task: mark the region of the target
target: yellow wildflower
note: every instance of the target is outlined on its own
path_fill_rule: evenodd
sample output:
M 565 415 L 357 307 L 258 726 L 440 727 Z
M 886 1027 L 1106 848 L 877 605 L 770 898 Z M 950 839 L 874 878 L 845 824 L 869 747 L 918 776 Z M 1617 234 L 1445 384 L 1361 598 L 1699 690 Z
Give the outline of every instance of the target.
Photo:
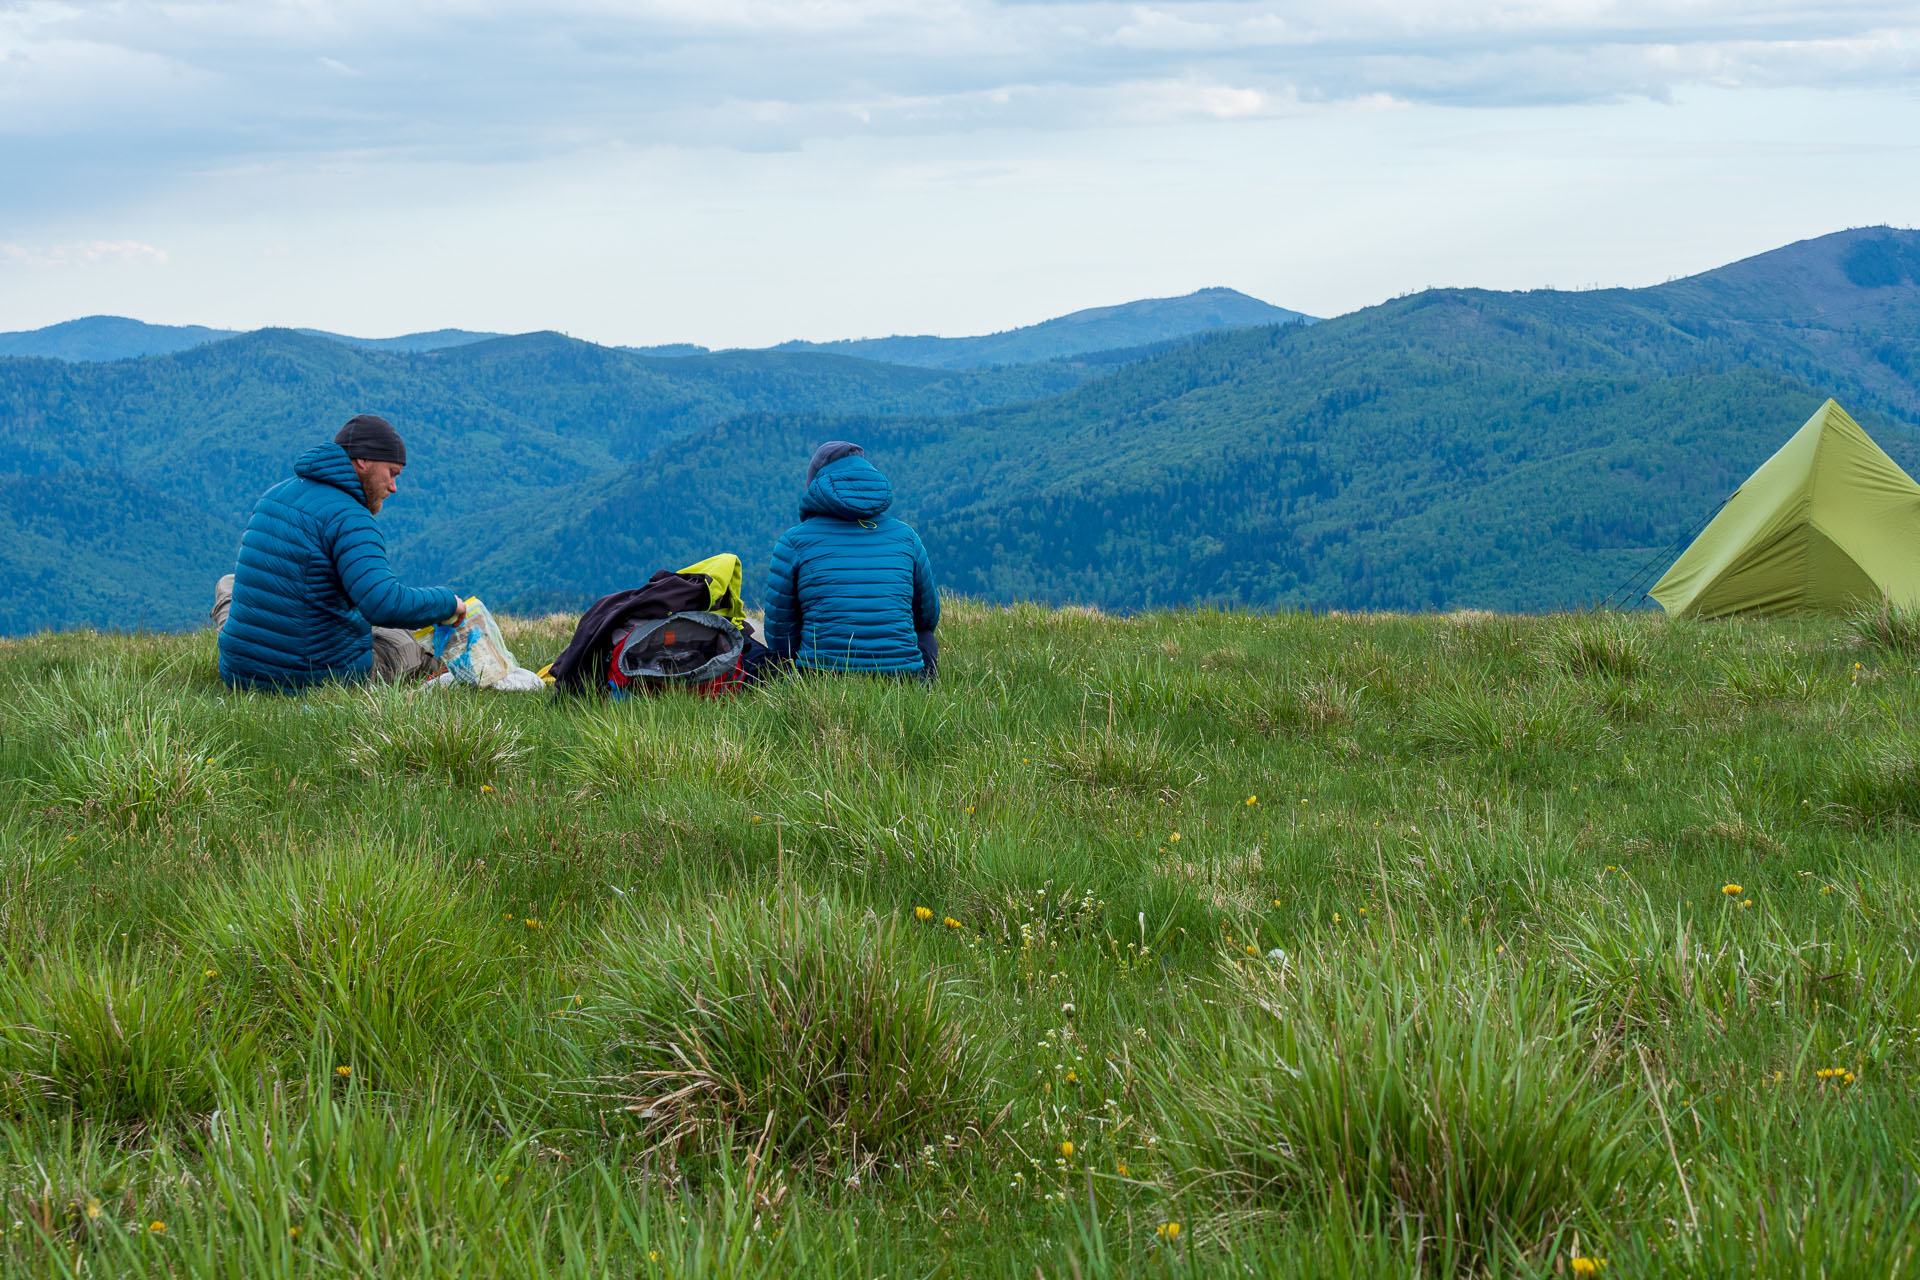
M 102 1209 L 101 1202 L 97 1199 L 89 1199 L 86 1206 L 86 1217 L 91 1220 L 98 1219 L 102 1213 Z
M 303 1228 L 296 1224 L 290 1226 L 288 1230 L 288 1235 L 291 1240 L 298 1240 Z
M 1177 842 L 1182 838 L 1179 832 L 1175 831 L 1170 834 L 1169 840 L 1173 842 Z
M 1073 1083 L 1077 1082 L 1077 1075 L 1075 1071 L 1069 1070 L 1065 1076 L 1066 1083 Z
M 1245 802 L 1246 807 L 1252 807 L 1258 804 L 1258 795 L 1250 795 Z
M 209 968 L 204 971 L 203 976 L 210 979 L 216 977 L 216 970 Z
M 1124 1163 L 1119 1163 L 1117 1167 L 1118 1175 L 1124 1178 L 1129 1176 L 1129 1167 Z
M 1177 1238 L 1181 1229 L 1180 1224 L 1176 1222 L 1167 1222 L 1159 1225 L 1156 1229 L 1156 1234 L 1164 1240 L 1171 1241 Z
M 1744 899 L 1738 904 L 1740 909 L 1745 909 L 1749 908 L 1754 904 L 1751 898 L 1747 899 Z
M 1724 895 L 1733 896 L 1739 896 L 1743 891 L 1742 886 L 1736 883 L 1728 883 L 1723 886 L 1721 891 Z
M 950 916 L 943 918 L 943 924 L 950 929 L 960 929 L 962 926 L 961 922 Z
M 1596 1274 L 1607 1265 L 1604 1258 L 1573 1257 L 1569 1264 L 1572 1274 L 1582 1276 L 1591 1276 Z
M 524 919 L 525 928 L 536 929 L 540 927 L 540 921 L 536 918 L 529 917 Z
M 1062 1141 L 1059 1148 L 1062 1158 L 1072 1158 L 1075 1148 L 1071 1141 Z
M 933 914 L 930 908 L 923 906 L 915 906 L 913 910 L 916 918 L 923 922 L 931 919 Z
M 147 1229 L 150 1234 L 164 1234 L 167 1230 L 165 1222 L 158 1219 L 150 1222 Z
M 1252 944 L 1247 944 L 1244 949 L 1247 955 L 1252 956 L 1258 955 L 1258 950 L 1256 946 Z
M 353 1069 L 351 1065 L 340 1065 L 336 1067 L 336 1075 L 342 1078 L 347 1078 L 352 1075 Z

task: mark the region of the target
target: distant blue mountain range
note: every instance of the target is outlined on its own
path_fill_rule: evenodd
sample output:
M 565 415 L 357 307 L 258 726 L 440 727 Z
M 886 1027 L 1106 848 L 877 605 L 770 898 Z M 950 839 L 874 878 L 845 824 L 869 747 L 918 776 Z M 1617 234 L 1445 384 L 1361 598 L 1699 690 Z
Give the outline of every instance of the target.
M 186 325 L 157 325 L 119 316 L 88 316 L 34 330 L 0 333 L 0 357 L 11 356 L 52 358 L 72 362 L 109 361 L 173 353 L 239 336 L 241 331 Z M 447 329 L 376 339 L 362 338 L 305 328 L 305 333 L 365 349 L 410 352 L 422 352 L 459 346 L 500 336 L 492 333 Z
M 1920 474 L 1920 231 L 1868 226 L 1815 238 L 1652 288 L 1554 292 L 1433 289 L 1321 322 L 1228 326 L 1173 340 L 1147 326 L 1249 319 L 1227 290 L 1133 304 L 975 340 L 911 339 L 710 353 L 612 350 L 548 331 L 419 351 L 381 350 L 289 330 L 189 333 L 193 349 L 132 360 L 0 359 L 0 635 L 74 625 L 185 627 L 204 624 L 213 579 L 230 568 L 248 510 L 300 453 L 358 411 L 388 414 L 409 441 L 408 482 L 380 520 L 404 579 L 451 584 L 516 613 L 567 609 L 723 549 L 742 555 L 756 603 L 773 541 L 793 518 L 807 457 L 823 439 L 856 440 L 894 482 L 897 514 L 917 524 L 944 591 L 984 600 L 1080 603 L 1121 610 L 1187 603 L 1353 609 L 1552 609 L 1596 602 L 1666 555 L 1830 395 L 1839 399 L 1899 465 Z M 1005 364 L 1009 336 L 1060 338 L 1033 363 Z M 868 359 L 880 351 L 901 358 L 985 360 L 961 371 Z
M 792 341 L 776 349 L 832 353 L 909 366 L 952 369 L 1028 363 L 1108 350 L 1139 348 L 1215 330 L 1290 323 L 1314 323 L 1314 318 L 1220 286 L 1178 297 L 1139 300 L 1118 305 L 1086 309 L 1024 327 L 976 337 L 903 336 L 823 342 Z
M 905 336 L 817 343 L 789 342 L 774 350 L 822 352 L 920 368 L 959 369 L 1027 363 L 1107 351 L 1145 347 L 1219 329 L 1307 321 L 1311 318 L 1225 288 L 1209 288 L 1178 298 L 1149 299 L 1080 311 L 1033 325 L 976 337 Z M 155 325 L 124 317 L 90 316 L 28 331 L 0 333 L 0 356 L 42 357 L 74 362 L 97 362 L 169 354 L 240 336 L 240 331 L 194 326 Z M 367 350 L 417 353 L 449 349 L 504 336 L 497 333 L 444 329 L 385 338 L 362 338 L 313 329 L 297 331 Z M 709 347 L 680 343 L 623 349 L 654 358 L 679 358 L 709 354 Z

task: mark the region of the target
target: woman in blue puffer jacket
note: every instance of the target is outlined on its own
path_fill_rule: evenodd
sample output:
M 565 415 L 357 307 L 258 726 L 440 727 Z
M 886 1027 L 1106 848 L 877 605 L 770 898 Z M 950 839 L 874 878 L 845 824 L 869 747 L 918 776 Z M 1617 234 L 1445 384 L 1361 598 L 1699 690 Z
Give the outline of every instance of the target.
M 810 461 L 799 523 L 782 534 L 773 550 L 765 616 L 765 640 L 774 655 L 809 669 L 932 677 L 937 663 L 936 629 L 941 611 L 926 550 L 914 529 L 885 513 L 893 500 L 891 485 L 854 444 L 835 440 L 819 447 Z

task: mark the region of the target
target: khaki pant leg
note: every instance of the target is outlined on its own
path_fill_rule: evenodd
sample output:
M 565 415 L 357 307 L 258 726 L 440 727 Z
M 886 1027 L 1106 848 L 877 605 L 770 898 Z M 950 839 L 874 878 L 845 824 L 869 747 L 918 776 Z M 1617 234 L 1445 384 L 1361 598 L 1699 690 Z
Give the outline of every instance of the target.
M 217 632 L 223 629 L 230 611 L 235 575 L 230 573 L 218 579 L 215 590 L 214 603 L 209 615 Z
M 373 658 L 372 677 L 382 682 L 399 683 L 434 674 L 438 664 L 431 651 L 410 632 L 400 629 L 376 627 L 372 629 Z

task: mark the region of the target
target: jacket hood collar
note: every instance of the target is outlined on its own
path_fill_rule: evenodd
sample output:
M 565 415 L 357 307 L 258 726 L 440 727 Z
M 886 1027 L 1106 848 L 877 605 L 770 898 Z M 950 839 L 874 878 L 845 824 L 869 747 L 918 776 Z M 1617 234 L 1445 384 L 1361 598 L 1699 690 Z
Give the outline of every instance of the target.
M 849 456 L 832 462 L 821 468 L 807 488 L 800 507 L 800 517 L 825 516 L 847 520 L 872 519 L 886 511 L 892 500 L 891 485 L 885 476 L 862 456 Z
M 345 449 L 336 444 L 327 443 L 310 448 L 295 461 L 294 472 L 297 477 L 330 485 L 343 491 L 365 506 L 365 491 Z

